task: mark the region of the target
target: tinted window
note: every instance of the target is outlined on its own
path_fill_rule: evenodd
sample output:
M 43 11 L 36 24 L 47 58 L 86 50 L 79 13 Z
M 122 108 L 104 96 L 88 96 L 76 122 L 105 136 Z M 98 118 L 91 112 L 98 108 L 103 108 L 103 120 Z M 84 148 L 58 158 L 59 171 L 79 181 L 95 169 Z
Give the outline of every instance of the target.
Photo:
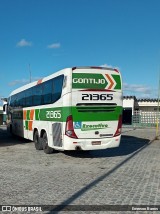
M 54 102 L 58 100 L 59 99 L 60 99 L 62 91 L 63 83 L 64 75 L 60 75 L 62 76 L 59 76 L 53 79 L 53 89 L 52 102 Z
M 9 105 L 13 107 L 13 96 L 10 97 L 10 101 Z
M 26 101 L 25 103 L 26 107 L 32 106 L 33 102 L 32 104 L 32 88 L 29 88 L 31 89 L 27 89 L 25 92 L 25 96 L 26 98 L 25 102 Z
M 60 99 L 62 91 L 64 75 L 62 75 L 55 78 L 40 84 L 12 96 L 11 95 L 10 104 L 13 107 L 26 107 L 35 106 L 53 103 Z
M 52 84 L 52 80 L 50 80 L 43 83 L 43 104 L 47 104 L 52 103 L 52 95 L 53 89 Z
M 24 107 L 25 107 L 25 92 L 21 92 L 20 94 L 19 92 L 18 100 L 19 106 Z
M 16 100 L 17 95 L 13 95 L 11 98 L 11 106 L 14 107 L 16 106 L 17 100 L 16 102 L 17 98 Z
M 33 106 L 41 105 L 42 103 L 42 84 L 40 84 L 34 87 L 33 88 Z

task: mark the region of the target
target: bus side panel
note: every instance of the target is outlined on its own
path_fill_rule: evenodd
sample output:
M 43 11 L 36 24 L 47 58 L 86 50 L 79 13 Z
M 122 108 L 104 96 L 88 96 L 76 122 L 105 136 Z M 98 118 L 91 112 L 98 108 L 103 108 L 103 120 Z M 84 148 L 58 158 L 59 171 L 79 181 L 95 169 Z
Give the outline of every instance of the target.
M 27 138 L 27 134 L 24 129 L 23 116 L 23 109 L 10 108 L 10 115 L 11 119 L 10 117 L 11 120 L 9 124 L 10 127 L 9 128 L 11 133 L 13 133 L 15 135 L 22 137 Z

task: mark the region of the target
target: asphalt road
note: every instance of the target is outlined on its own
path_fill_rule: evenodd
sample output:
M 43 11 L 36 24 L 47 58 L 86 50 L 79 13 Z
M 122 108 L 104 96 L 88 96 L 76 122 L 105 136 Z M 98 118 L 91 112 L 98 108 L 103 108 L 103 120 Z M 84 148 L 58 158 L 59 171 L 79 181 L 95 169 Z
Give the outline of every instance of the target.
M 32 142 L 18 138 L 14 138 L 7 134 L 5 127 L 1 126 L 0 129 L 0 205 L 12 205 L 21 207 L 18 213 L 24 213 L 20 211 L 30 213 L 25 206 L 39 206 L 36 213 L 59 213 L 63 210 L 70 209 L 61 213 L 67 213 L 73 211 L 72 213 L 119 213 L 124 213 L 124 210 L 132 210 L 134 214 L 136 209 L 160 209 L 160 140 L 151 141 L 155 138 L 155 129 L 141 129 L 123 128 L 123 133 L 120 147 L 111 149 L 85 152 L 56 152 L 50 155 L 45 154 L 43 151 L 36 151 Z M 154 213 L 153 210 L 144 213 Z M 46 212 L 40 211 L 41 208 L 46 210 Z M 48 204 L 49 208 L 44 207 Z

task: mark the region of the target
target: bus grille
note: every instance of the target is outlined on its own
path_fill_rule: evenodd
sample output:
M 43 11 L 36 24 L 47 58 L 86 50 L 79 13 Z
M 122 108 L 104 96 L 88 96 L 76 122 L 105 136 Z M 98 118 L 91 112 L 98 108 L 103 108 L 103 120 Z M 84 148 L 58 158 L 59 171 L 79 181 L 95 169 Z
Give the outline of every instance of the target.
M 116 106 L 118 106 L 114 103 L 104 104 L 89 104 L 91 103 L 87 104 L 89 103 L 83 104 L 85 103 L 78 103 L 76 107 L 78 112 L 114 112 L 116 110 Z
M 53 138 L 53 142 L 54 146 L 61 147 L 62 147 L 62 127 L 61 123 L 54 123 L 53 125 L 52 123 L 52 128 Z

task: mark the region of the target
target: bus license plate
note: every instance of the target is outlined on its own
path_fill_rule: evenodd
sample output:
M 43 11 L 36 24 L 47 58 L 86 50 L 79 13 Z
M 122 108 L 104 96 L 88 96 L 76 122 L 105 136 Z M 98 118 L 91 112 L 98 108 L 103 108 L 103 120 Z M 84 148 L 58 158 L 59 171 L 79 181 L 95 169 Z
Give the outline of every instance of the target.
M 101 145 L 101 141 L 92 141 L 92 145 Z

